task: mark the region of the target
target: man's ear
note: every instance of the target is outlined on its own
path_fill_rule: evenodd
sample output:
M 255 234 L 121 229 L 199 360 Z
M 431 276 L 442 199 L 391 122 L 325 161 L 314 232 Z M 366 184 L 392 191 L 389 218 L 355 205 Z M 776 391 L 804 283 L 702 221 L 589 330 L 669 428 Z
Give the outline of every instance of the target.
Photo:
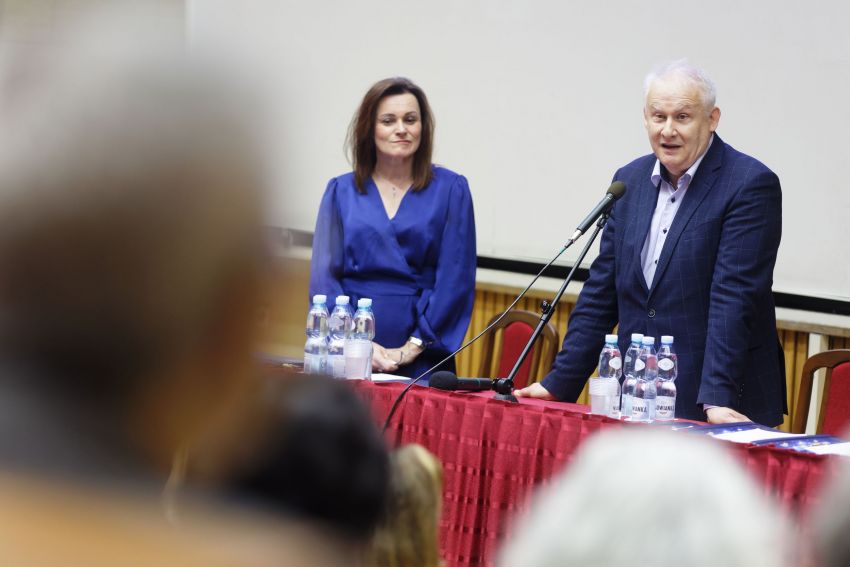
M 715 132 L 720 120 L 721 111 L 718 107 L 714 107 L 709 116 L 710 120 L 710 131 Z

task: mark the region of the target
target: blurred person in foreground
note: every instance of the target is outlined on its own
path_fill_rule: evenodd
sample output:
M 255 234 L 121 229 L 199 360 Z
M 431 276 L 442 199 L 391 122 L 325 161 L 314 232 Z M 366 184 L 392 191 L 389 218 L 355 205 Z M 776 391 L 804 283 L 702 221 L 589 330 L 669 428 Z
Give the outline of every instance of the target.
M 655 67 L 646 77 L 644 87 L 644 123 L 653 153 L 639 158 L 617 170 L 613 179 L 624 182 L 629 190 L 615 205 L 601 239 L 600 250 L 572 313 L 563 346 L 549 374 L 541 381 L 516 392 L 520 396 L 575 401 L 598 361 L 605 335 L 619 324 L 620 349 L 625 353 L 632 332 L 655 337 L 674 335 L 678 358 L 676 416 L 715 423 L 752 421 L 771 426 L 781 425 L 786 407 L 784 355 L 778 337 L 771 285 L 781 234 L 781 188 L 777 175 L 757 160 L 732 148 L 716 132 L 722 114 L 716 104 L 716 86 L 704 71 L 682 60 Z
M 717 441 L 680 432 L 643 429 L 621 430 L 599 433 L 583 445 L 564 473 L 535 495 L 528 516 L 519 522 L 503 551 L 499 565 L 507 567 L 629 567 L 637 564 L 658 567 L 777 567 L 790 566 L 787 543 L 789 534 L 784 518 L 773 502 L 768 501 L 743 468 Z
M 460 346 L 470 321 L 474 298 L 476 259 L 476 238 L 472 198 L 466 177 L 432 163 L 435 120 L 424 91 L 409 79 L 398 77 L 378 81 L 367 92 L 350 126 L 348 140 L 354 171 L 331 179 L 322 198 L 315 229 L 311 267 L 310 294 L 326 294 L 332 310 L 337 295 L 349 295 L 353 304 L 363 297 L 371 298 L 377 323 L 373 347 L 373 369 L 417 378 Z M 453 358 L 442 367 L 448 371 L 456 368 Z
M 5 67 L 0 85 L 0 326 L 0 534 L 5 565 L 344 565 L 311 531 L 209 506 L 189 512 L 181 530 L 164 524 L 158 496 L 177 448 L 190 446 L 207 480 L 225 476 L 242 449 L 261 434 L 256 414 L 257 383 L 253 361 L 257 310 L 262 288 L 263 252 L 261 221 L 264 186 L 257 131 L 242 109 L 253 108 L 231 85 L 239 81 L 183 53 L 161 53 L 146 41 L 136 21 L 114 12 L 88 21 L 56 40 L 57 50 L 36 52 Z
M 812 564 L 821 567 L 844 567 L 850 564 L 850 515 L 850 461 L 846 458 L 835 458 L 836 473 L 824 487 L 820 495 L 820 501 L 814 508 L 810 517 L 810 530 L 814 560 Z M 850 429 L 842 436 L 846 440 L 850 435 Z
M 323 376 L 305 375 L 281 375 L 283 371 L 275 371 L 266 385 L 264 399 L 276 409 L 274 425 L 253 458 L 243 462 L 239 473 L 228 484 L 228 492 L 235 499 L 284 517 L 312 523 L 321 529 L 333 532 L 348 543 L 353 551 L 368 541 L 385 507 L 390 479 L 390 465 L 388 451 L 368 408 L 350 384 Z
M 437 457 L 419 444 L 409 444 L 396 449 L 391 456 L 390 493 L 384 516 L 365 553 L 364 565 L 375 567 L 438 567 L 442 565 L 439 555 L 439 522 L 442 503 L 442 466 Z

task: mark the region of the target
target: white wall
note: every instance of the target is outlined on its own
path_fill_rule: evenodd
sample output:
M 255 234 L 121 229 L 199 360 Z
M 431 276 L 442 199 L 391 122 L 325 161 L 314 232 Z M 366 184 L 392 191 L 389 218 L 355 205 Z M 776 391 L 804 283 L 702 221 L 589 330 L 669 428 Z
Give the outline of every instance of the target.
M 542 260 L 552 255 L 591 206 L 601 197 L 616 167 L 650 151 L 641 118 L 643 76 L 656 61 L 684 57 L 706 68 L 718 83 L 718 103 L 723 113 L 718 133 L 736 148 L 759 158 L 779 174 L 784 190 L 784 233 L 775 279 L 775 290 L 850 301 L 850 191 L 845 173 L 850 154 L 850 4 L 847 0 L 796 1 L 754 0 L 610 2 L 457 0 L 360 0 L 356 2 L 285 0 L 189 0 L 187 17 L 191 42 L 235 47 L 270 80 L 278 103 L 278 134 L 272 149 L 279 158 L 276 179 L 280 191 L 270 221 L 310 231 L 327 178 L 349 170 L 342 148 L 346 127 L 362 95 L 375 80 L 393 75 L 410 76 L 426 90 L 437 118 L 436 161 L 468 176 L 475 201 L 480 255 Z

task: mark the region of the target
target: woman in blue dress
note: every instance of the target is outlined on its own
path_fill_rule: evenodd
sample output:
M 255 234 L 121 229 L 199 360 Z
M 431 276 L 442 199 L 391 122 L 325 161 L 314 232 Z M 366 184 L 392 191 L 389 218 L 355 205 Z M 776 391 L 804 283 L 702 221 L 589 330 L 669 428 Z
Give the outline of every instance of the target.
M 376 323 L 373 370 L 417 377 L 461 345 L 470 320 L 474 297 L 476 253 L 473 207 L 467 180 L 461 175 L 432 163 L 434 120 L 424 92 L 407 78 L 392 78 L 379 81 L 367 92 L 350 126 L 348 140 L 354 172 L 330 179 L 321 203 L 314 236 L 311 269 L 310 294 L 326 294 L 331 305 L 337 295 L 349 295 L 353 304 L 361 297 L 372 297 Z M 440 368 L 454 370 L 454 359 Z

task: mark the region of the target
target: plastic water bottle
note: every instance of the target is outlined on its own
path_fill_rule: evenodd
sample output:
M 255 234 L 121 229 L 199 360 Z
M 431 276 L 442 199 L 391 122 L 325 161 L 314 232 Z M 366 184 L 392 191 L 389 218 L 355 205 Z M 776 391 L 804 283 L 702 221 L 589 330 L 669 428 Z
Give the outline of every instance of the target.
M 677 376 L 678 364 L 677 356 L 673 348 L 674 336 L 661 336 L 661 346 L 657 354 L 657 378 L 656 387 L 657 391 L 656 404 L 656 421 L 668 421 L 675 418 L 676 392 L 675 380 Z
M 371 379 L 373 346 L 372 341 L 375 335 L 375 319 L 371 308 L 372 300 L 368 298 L 360 298 L 358 302 L 358 308 L 353 317 L 353 328 L 350 338 L 346 340 L 344 352 L 345 360 L 345 377 L 349 379 Z
M 612 333 L 605 336 L 605 344 L 600 354 L 598 370 L 598 376 L 591 378 L 589 388 L 591 400 L 591 413 L 616 418 L 619 411 L 619 398 L 620 386 L 619 381 L 622 370 L 622 359 L 617 343 L 618 337 Z
M 642 345 L 643 335 L 639 333 L 633 333 L 631 336 L 631 344 L 627 350 L 624 358 L 622 387 L 621 391 L 620 414 L 623 419 L 629 419 L 632 413 L 632 401 L 637 381 L 635 371 L 636 362 L 639 356 Z
M 304 349 L 304 372 L 308 374 L 327 374 L 328 346 L 328 313 L 325 295 L 318 294 L 313 296 L 313 303 L 308 313 L 306 328 L 307 339 Z
M 655 341 L 654 337 L 643 337 L 640 354 L 635 364 L 636 385 L 632 401 L 631 421 L 652 422 L 655 416 L 656 395 L 657 361 L 654 345 Z
M 350 305 L 350 297 L 342 295 L 336 297 L 335 306 L 329 318 L 328 370 L 334 378 L 345 378 L 345 359 L 344 354 L 345 342 L 350 338 L 353 328 L 353 314 Z

